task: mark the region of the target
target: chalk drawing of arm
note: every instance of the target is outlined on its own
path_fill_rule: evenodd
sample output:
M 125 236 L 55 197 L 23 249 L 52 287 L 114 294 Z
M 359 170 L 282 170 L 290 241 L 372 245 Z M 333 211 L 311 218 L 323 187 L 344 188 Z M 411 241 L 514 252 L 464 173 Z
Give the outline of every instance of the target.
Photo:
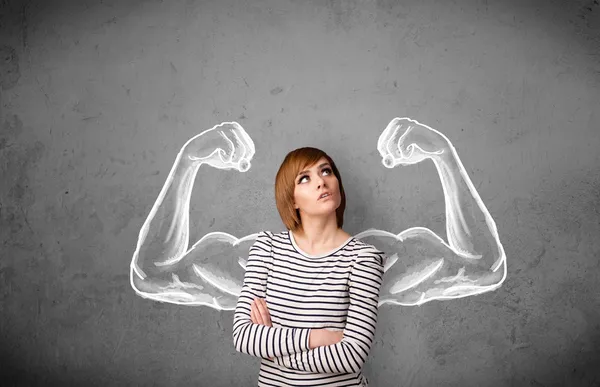
M 237 122 L 224 122 L 193 137 L 185 143 L 178 154 L 164 185 L 140 231 L 135 251 L 130 266 L 130 283 L 137 294 L 145 298 L 177 304 L 210 306 L 218 310 L 234 310 L 243 282 L 245 267 L 245 259 L 258 234 L 249 235 L 240 239 L 224 232 L 212 232 L 205 235 L 189 249 L 189 211 L 191 194 L 196 176 L 201 166 L 210 166 L 218 169 L 245 172 L 250 169 L 250 162 L 255 152 L 253 140 Z
M 374 244 L 387 254 L 384 277 L 379 304 L 420 305 L 428 301 L 454 299 L 483 293 L 499 288 L 506 278 L 506 256 L 499 238 L 496 225 L 469 177 L 454 147 L 446 136 L 434 129 L 409 118 L 394 118 L 380 135 L 377 146 L 384 166 L 391 169 L 395 167 L 412 165 L 428 159 L 433 160 L 442 184 L 445 200 L 447 242 L 428 228 L 412 227 L 397 235 L 384 231 L 371 229 L 359 234 L 358 238 L 375 237 Z

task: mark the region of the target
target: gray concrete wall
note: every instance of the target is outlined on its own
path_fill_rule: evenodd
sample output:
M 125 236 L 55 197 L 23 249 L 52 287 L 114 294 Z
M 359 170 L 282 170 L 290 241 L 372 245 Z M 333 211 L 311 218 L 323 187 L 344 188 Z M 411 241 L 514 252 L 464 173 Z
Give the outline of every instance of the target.
M 184 141 L 222 121 L 237 120 L 252 135 L 258 149 L 250 171 L 244 174 L 212 170 L 199 174 L 191 208 L 191 240 L 216 229 L 240 236 L 263 230 L 283 231 L 274 203 L 273 184 L 278 166 L 287 152 L 305 144 L 322 148 L 332 156 L 341 170 L 348 196 L 345 230 L 353 234 L 372 227 L 397 233 L 410 226 L 425 226 L 443 234 L 444 212 L 440 182 L 431 163 L 389 170 L 382 167 L 375 147 L 378 136 L 392 118 L 406 115 L 440 130 L 451 139 L 481 197 L 495 220 L 508 258 L 508 279 L 498 291 L 448 302 L 434 301 L 419 307 L 381 306 L 376 342 L 364 371 L 374 386 L 587 386 L 600 384 L 600 295 L 598 278 L 600 249 L 600 7 L 597 1 L 245 1 L 2 1 L 0 5 L 0 124 L 0 372 L 2 384 L 145 385 L 255 386 L 259 360 L 234 351 L 231 338 L 232 312 L 154 302 L 136 296 L 128 282 L 128 269 L 139 231 Z

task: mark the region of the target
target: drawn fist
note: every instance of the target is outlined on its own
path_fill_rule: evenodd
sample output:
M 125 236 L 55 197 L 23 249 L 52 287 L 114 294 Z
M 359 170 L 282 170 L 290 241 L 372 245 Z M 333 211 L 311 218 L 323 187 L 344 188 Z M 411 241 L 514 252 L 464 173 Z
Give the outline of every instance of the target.
M 235 169 L 241 172 L 245 172 L 250 169 L 250 162 L 255 153 L 255 146 L 253 141 L 243 127 L 236 122 L 224 122 L 190 139 L 183 147 L 183 156 L 193 162 L 199 162 L 220 169 Z
M 382 159 L 383 165 L 388 168 L 392 168 L 398 165 L 409 165 L 418 163 L 425 159 L 436 157 L 449 150 L 449 140 L 441 133 L 429 127 L 409 118 L 394 118 L 388 125 L 379 137 L 377 147 Z

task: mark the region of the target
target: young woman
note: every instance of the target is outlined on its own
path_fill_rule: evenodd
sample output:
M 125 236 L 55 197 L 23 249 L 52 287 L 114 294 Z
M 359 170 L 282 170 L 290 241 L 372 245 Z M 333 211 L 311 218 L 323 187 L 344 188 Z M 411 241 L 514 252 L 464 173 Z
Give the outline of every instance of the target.
M 233 328 L 233 341 L 237 351 L 262 358 L 258 379 L 258 386 L 368 386 L 368 381 L 361 370 L 369 354 L 376 331 L 379 295 L 384 269 L 384 252 L 353 237 L 342 229 L 346 201 L 341 177 L 333 160 L 320 149 L 307 147 L 294 150 L 286 156 L 276 176 L 275 191 L 277 209 L 287 230 L 277 233 L 262 230 L 250 250 L 243 285 L 234 313 Z

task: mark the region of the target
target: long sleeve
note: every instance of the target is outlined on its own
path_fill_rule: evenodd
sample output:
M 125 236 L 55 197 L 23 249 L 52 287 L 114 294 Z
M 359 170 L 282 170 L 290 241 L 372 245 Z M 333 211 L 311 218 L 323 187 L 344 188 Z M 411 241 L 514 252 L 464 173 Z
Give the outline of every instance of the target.
M 271 259 L 271 243 L 269 235 L 262 230 L 258 235 L 256 241 L 250 249 L 242 289 L 234 312 L 233 323 L 233 342 L 236 350 L 243 353 L 259 357 L 277 357 L 304 351 L 309 349 L 309 337 L 311 329 L 289 328 L 278 328 L 252 323 L 251 318 L 251 304 L 256 297 L 265 298 L 267 281 Z
M 359 255 L 352 268 L 349 279 L 349 307 L 342 340 L 336 344 L 318 347 L 286 356 L 276 357 L 273 361 L 282 366 L 301 371 L 320 373 L 355 373 L 361 370 L 370 351 L 375 334 L 377 322 L 379 294 L 383 278 L 383 252 L 375 251 L 366 255 Z

